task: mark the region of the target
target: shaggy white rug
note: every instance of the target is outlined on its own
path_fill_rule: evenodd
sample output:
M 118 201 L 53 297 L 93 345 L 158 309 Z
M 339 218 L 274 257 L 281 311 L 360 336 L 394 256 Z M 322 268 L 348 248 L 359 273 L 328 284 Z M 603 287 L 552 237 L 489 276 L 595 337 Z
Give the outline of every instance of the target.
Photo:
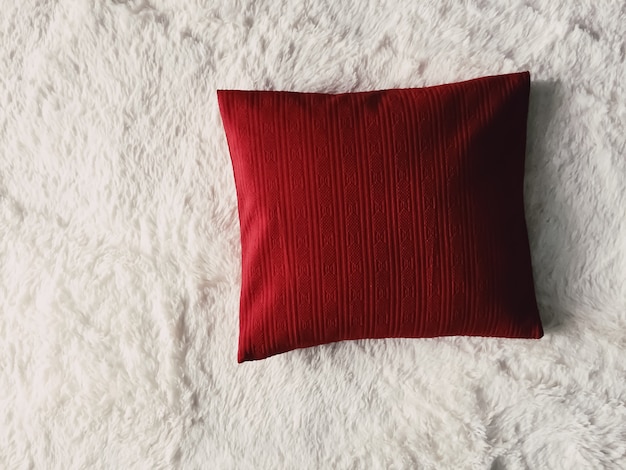
M 0 468 L 82 469 L 86 468 L 349 469 L 547 469 L 626 468 L 626 38 L 625 2 L 552 0 L 439 2 L 318 0 L 150 1 L 3 1 L 0 20 Z M 273 89 L 334 92 L 429 85 L 521 69 L 532 72 L 526 189 L 526 203 L 536 287 L 547 336 L 538 341 L 462 338 L 346 342 L 288 353 L 264 361 L 236 364 L 240 247 L 234 181 L 216 100 L 216 88 Z

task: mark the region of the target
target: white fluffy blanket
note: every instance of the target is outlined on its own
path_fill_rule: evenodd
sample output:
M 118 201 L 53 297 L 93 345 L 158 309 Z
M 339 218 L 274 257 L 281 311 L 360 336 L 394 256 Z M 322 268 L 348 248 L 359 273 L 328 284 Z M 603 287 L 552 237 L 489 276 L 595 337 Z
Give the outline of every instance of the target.
M 536 0 L 501 2 L 495 0 L 435 1 L 262 0 L 8 1 L 0 11 L 0 468 L 81 469 L 85 468 L 340 469 L 543 469 L 626 468 L 626 42 L 626 6 L 617 1 Z M 526 202 L 535 278 L 546 336 L 538 341 L 462 338 L 347 342 L 292 352 L 263 361 L 236 364 L 240 247 L 234 182 L 215 95 L 216 88 L 245 88 L 335 92 L 426 85 L 529 69 L 533 78 L 529 124 Z

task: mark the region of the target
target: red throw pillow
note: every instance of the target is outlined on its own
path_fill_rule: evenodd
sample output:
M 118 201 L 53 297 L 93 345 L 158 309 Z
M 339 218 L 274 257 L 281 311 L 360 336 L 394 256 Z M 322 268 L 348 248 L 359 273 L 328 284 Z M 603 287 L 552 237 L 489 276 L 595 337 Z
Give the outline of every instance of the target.
M 219 105 L 232 160 L 237 191 L 242 243 L 242 282 L 240 302 L 239 362 L 258 359 L 299 348 L 348 339 L 458 335 L 539 338 L 543 333 L 535 297 L 523 202 L 523 181 L 530 74 L 523 72 L 425 88 L 335 94 L 218 90 Z

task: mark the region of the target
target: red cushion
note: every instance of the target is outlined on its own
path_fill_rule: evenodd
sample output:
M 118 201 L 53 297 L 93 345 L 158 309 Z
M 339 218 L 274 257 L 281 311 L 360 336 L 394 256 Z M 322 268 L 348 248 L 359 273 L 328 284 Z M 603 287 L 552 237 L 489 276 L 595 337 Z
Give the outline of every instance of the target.
M 219 90 L 218 100 L 232 160 L 237 191 L 242 243 L 242 282 L 240 302 L 239 362 L 258 359 L 299 348 L 348 339 L 458 335 L 540 338 L 543 334 L 534 291 L 523 203 L 523 178 L 530 75 L 527 71 L 432 87 L 338 94 Z

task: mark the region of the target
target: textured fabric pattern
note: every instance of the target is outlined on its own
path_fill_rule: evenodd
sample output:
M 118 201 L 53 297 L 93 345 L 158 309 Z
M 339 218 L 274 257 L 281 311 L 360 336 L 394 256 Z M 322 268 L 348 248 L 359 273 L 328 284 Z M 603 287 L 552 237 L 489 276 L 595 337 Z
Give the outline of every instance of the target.
M 469 335 L 536 338 L 543 335 L 534 293 L 523 203 L 523 181 L 529 86 L 529 73 L 518 73 L 420 89 L 404 89 L 333 95 L 285 92 L 219 91 L 219 103 L 231 152 L 238 193 L 243 260 L 240 323 L 239 361 L 258 359 L 297 348 L 348 339 Z

